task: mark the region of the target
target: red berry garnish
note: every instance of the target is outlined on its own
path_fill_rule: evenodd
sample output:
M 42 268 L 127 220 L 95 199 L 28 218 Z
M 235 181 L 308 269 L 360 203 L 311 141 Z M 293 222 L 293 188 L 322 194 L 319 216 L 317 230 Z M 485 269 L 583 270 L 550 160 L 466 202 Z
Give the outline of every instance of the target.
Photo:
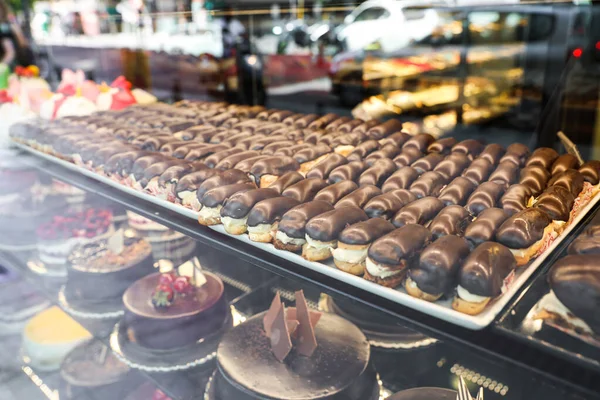
M 178 276 L 173 284 L 173 286 L 174 290 L 178 293 L 187 293 L 190 291 L 191 287 L 190 281 L 189 277 L 185 276 Z
M 167 400 L 169 399 L 166 395 L 165 393 L 158 389 L 154 392 L 152 399 L 153 400 Z
M 164 273 L 166 274 L 161 274 L 161 276 L 159 278 L 159 285 L 166 285 L 170 287 L 175 281 L 176 277 L 174 274 L 170 273 Z
M 155 290 L 152 297 L 152 303 L 156 309 L 166 308 L 169 307 L 172 303 L 174 296 L 173 290 L 170 285 L 159 285 Z

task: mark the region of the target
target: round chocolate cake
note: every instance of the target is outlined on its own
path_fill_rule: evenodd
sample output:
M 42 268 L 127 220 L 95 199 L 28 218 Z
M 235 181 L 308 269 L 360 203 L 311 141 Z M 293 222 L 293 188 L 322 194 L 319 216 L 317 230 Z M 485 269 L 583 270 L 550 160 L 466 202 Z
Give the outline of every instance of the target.
M 379 388 L 376 378 L 376 374 L 370 362 L 370 346 L 364 334 L 352 323 L 332 314 L 323 314 L 314 328 L 317 347 L 310 357 L 300 355 L 294 347 L 282 363 L 273 354 L 270 340 L 263 329 L 263 318 L 266 313 L 261 313 L 249 319 L 226 334 L 220 344 L 217 353 L 218 368 L 209 390 L 210 400 L 247 399 L 307 400 L 314 399 L 374 400 L 379 398 Z

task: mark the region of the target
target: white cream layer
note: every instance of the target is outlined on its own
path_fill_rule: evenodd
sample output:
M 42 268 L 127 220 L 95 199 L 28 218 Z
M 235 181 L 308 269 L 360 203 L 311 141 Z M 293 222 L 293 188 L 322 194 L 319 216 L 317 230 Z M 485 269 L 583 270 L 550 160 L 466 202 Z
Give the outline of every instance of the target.
M 296 246 L 300 246 L 304 244 L 306 242 L 304 239 L 300 238 L 292 238 L 288 236 L 288 235 L 281 231 L 277 231 L 275 236 L 277 240 L 285 244 L 291 244 Z
M 457 287 L 457 293 L 460 298 L 468 302 L 473 303 L 481 303 L 488 299 L 489 297 L 477 295 L 471 293 L 459 285 Z
M 366 268 L 370 275 L 375 277 L 384 278 L 390 277 L 400 273 L 402 271 L 401 269 L 397 270 L 389 270 L 374 262 L 370 258 L 366 257 Z
M 220 211 L 222 207 L 223 206 L 219 205 L 216 207 L 203 207 L 199 212 L 199 217 L 206 220 L 211 219 L 219 219 L 221 218 Z
M 368 247 L 361 249 L 344 249 L 339 247 L 332 250 L 332 254 L 335 259 L 340 261 L 354 264 L 358 264 L 362 263 L 366 259 L 368 251 Z
M 308 245 L 316 249 L 328 249 L 326 248 L 332 249 L 337 247 L 337 240 L 326 242 L 324 242 L 312 239 L 308 234 L 305 234 L 305 238 Z

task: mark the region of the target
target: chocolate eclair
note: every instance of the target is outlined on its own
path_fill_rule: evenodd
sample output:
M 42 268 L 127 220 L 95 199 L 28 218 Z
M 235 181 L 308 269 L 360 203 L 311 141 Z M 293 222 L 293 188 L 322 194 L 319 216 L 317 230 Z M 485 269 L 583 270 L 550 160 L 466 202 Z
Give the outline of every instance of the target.
M 336 168 L 343 165 L 347 164 L 348 160 L 343 156 L 336 153 L 332 153 L 315 165 L 306 175 L 307 178 L 314 178 L 327 179 L 332 171 Z
M 226 231 L 231 234 L 238 235 L 245 233 L 248 227 L 247 222 L 248 216 L 254 205 L 263 200 L 270 198 L 279 197 L 279 193 L 275 190 L 267 188 L 255 189 L 235 194 L 228 199 L 220 210 L 221 220 Z
M 389 233 L 374 241 L 369 248 L 366 261 L 365 273 L 364 278 L 384 286 L 393 288 L 399 285 L 404 278 L 409 267 L 412 263 L 419 255 L 422 249 L 430 243 L 432 238 L 431 234 L 429 230 L 419 225 L 413 225 L 409 224 L 404 226 Z
M 233 147 L 228 149 L 216 152 L 212 154 L 204 159 L 204 163 L 210 168 L 215 168 L 217 164 L 226 158 L 235 154 L 240 153 L 244 150 L 239 147 Z
M 444 207 L 428 226 L 428 228 L 432 233 L 433 237 L 436 239 L 443 236 L 450 235 L 455 235 L 462 236 L 466 228 L 472 220 L 472 215 L 463 207 L 456 205 L 452 205 Z
M 130 150 L 132 151 L 127 151 L 111 156 L 104 165 L 104 172 L 106 176 L 115 178 L 118 180 L 128 177 L 136 160 L 150 154 L 141 150 Z
M 215 187 L 215 188 L 208 190 L 200 200 L 201 208 L 198 215 L 198 220 L 201 225 L 209 226 L 216 225 L 221 223 L 221 218 L 220 211 L 223 205 L 228 198 L 237 193 L 243 192 L 255 189 L 256 187 L 253 183 L 248 182 L 244 183 L 240 183 Z
M 449 153 L 454 145 L 458 142 L 456 139 L 452 137 L 445 138 L 439 139 L 434 142 L 428 146 L 427 151 L 429 153 L 440 153 L 445 155 Z
M 507 147 L 505 155 L 500 159 L 500 163 L 507 161 L 511 162 L 516 165 L 520 167 L 524 166 L 530 154 L 529 148 L 525 145 L 520 143 L 513 143 Z
M 274 245 L 277 249 L 295 252 L 299 252 L 306 242 L 305 235 L 305 227 L 308 221 L 317 216 L 329 211 L 333 210 L 333 206 L 326 202 L 315 200 L 297 206 L 291 209 L 283 215 L 280 222 L 275 236 Z
M 411 167 L 415 169 L 420 174 L 428 171 L 432 171 L 445 157 L 442 153 L 430 153 L 411 164 Z
M 393 172 L 395 172 L 397 168 L 395 163 L 391 160 L 386 158 L 383 158 L 378 160 L 370 167 L 363 172 L 360 176 L 358 180 L 358 185 L 362 187 L 363 186 L 373 185 L 374 186 L 381 186 L 385 180 L 389 178 Z
M 496 241 L 496 231 L 509 216 L 503 209 L 497 208 L 488 208 L 482 212 L 469 224 L 467 226 L 464 232 L 463 236 L 470 244 L 473 249 L 480 244 L 487 241 Z
M 551 177 L 550 172 L 543 167 L 539 165 L 534 165 L 523 168 L 520 173 L 519 183 L 529 188 L 533 196 L 538 196 L 545 188 L 547 184 Z
M 402 167 L 395 172 L 386 180 L 382 186 L 382 191 L 385 193 L 393 190 L 402 189 L 408 189 L 413 182 L 419 177 L 419 172 L 411 166 L 406 166 Z
M 442 189 L 438 197 L 445 205 L 458 205 L 462 206 L 465 205 L 467 200 L 474 190 L 475 190 L 476 186 L 473 182 L 463 177 L 457 177 Z
M 379 149 L 380 145 L 378 141 L 371 139 L 372 140 L 367 140 L 361 143 L 352 149 L 347 156 L 348 161 L 359 161 L 365 158 L 371 153 Z
M 600 255 L 600 233 L 590 234 L 588 230 L 578 236 L 568 247 L 568 254 L 593 254 Z
M 305 231 L 305 236 L 306 242 L 303 246 L 302 251 L 302 256 L 310 261 L 319 261 L 328 259 L 331 255 L 331 251 L 337 247 L 338 238 L 340 233 L 345 227 L 362 221 L 366 221 L 368 217 L 364 211 L 358 207 L 348 206 L 346 207 L 340 207 L 322 214 L 313 218 L 306 224 Z
M 304 180 L 304 176 L 296 171 L 289 171 L 280 176 L 277 180 L 267 187 L 277 191 L 281 194 L 284 190 L 293 185 L 303 180 Z
M 380 140 L 379 141 L 380 145 L 383 146 L 388 144 L 392 144 L 398 147 L 400 147 L 408 140 L 412 137 L 411 135 L 405 132 L 401 131 L 394 133 L 387 137 Z
M 453 309 L 466 314 L 475 315 L 481 313 L 492 299 L 502 294 L 503 287 L 508 284 L 504 282 L 516 268 L 515 258 L 509 249 L 501 244 L 493 242 L 484 242 L 475 248 L 459 269 L 457 292 L 452 304 Z
M 388 145 L 383 145 L 380 149 L 375 151 L 370 154 L 364 159 L 368 166 L 373 165 L 377 160 L 385 158 L 390 160 L 399 154 L 401 150 L 398 146 L 391 144 L 386 144 Z
M 505 161 L 500 163 L 497 167 L 491 174 L 488 179 L 488 180 L 499 184 L 506 188 L 516 182 L 519 174 L 519 166 L 511 162 Z
M 596 160 L 592 160 L 585 163 L 579 168 L 579 172 L 583 175 L 585 181 L 593 185 L 597 185 L 600 181 L 600 161 Z
M 308 128 L 308 126 L 313 122 L 320 118 L 317 114 L 307 114 L 295 119 L 294 123 L 294 127 L 298 129 L 303 129 Z
M 164 161 L 168 158 L 163 155 L 158 153 L 154 153 L 154 154 L 143 156 L 137 159 L 131 166 L 130 172 L 123 168 L 123 173 L 128 175 L 126 177 L 124 174 L 124 177 L 128 178 L 129 184 L 133 187 L 143 178 L 144 172 L 150 166 Z
M 258 155 L 258 156 L 247 158 L 235 164 L 234 169 L 237 169 L 242 171 L 246 173 L 249 173 L 253 165 L 259 161 L 267 158 L 270 156 L 264 155 Z
M 439 195 L 443 187 L 447 185 L 447 180 L 440 174 L 433 171 L 429 171 L 424 173 L 418 178 L 410 185 L 409 190 L 416 195 L 417 198 L 421 198 L 429 196 L 433 196 L 435 197 Z
M 468 179 L 476 185 L 478 185 L 487 180 L 489 176 L 495 168 L 494 165 L 487 160 L 483 158 L 476 158 L 471 164 L 462 174 L 462 176 Z
M 352 161 L 347 164 L 340 166 L 336 168 L 329 174 L 328 181 L 330 183 L 336 183 L 343 180 L 351 180 L 356 182 L 363 171 L 367 168 L 366 164 L 362 161 Z
M 242 171 L 233 169 L 223 171 L 211 177 L 206 179 L 198 188 L 196 194 L 198 200 L 201 200 L 204 195 L 208 190 L 221 186 L 228 185 L 236 183 L 250 183 L 252 182 L 248 175 Z
M 173 150 L 170 154 L 172 157 L 180 159 L 184 159 L 191 150 L 195 149 L 199 149 L 203 147 L 210 146 L 210 145 L 205 143 L 201 143 L 185 142 L 188 144 L 178 146 L 177 148 Z
M 552 177 L 548 183 L 548 186 L 559 186 L 564 188 L 571 192 L 571 193 L 576 199 L 579 195 L 583 189 L 585 181 L 583 175 L 577 170 L 573 169 L 569 169 Z
M 359 119 L 351 119 L 346 122 L 338 126 L 337 130 L 341 132 L 348 133 L 352 131 L 357 127 L 363 124 L 364 122 L 363 120 Z
M 228 144 L 218 144 L 214 145 L 208 145 L 203 147 L 191 149 L 187 154 L 184 159 L 187 161 L 195 161 L 202 160 L 207 157 L 217 152 L 225 150 L 232 147 Z
M 208 169 L 206 165 L 197 161 L 196 163 L 184 164 L 177 165 L 167 168 L 159 177 L 157 181 L 155 180 L 150 181 L 146 188 L 150 193 L 159 198 L 172 202 L 176 202 L 176 188 L 180 179 L 192 172 Z
M 199 211 L 201 207 L 199 200 L 196 195 L 196 193 L 200 185 L 207 179 L 220 173 L 221 172 L 213 169 L 204 169 L 186 174 L 179 180 L 175 189 L 175 193 L 177 198 L 181 204 L 196 211 Z
M 485 145 L 481 141 L 474 139 L 467 139 L 458 143 L 452 147 L 451 152 L 465 154 L 472 160 L 478 156 L 482 152 Z
M 323 137 L 319 138 L 318 143 L 321 144 L 325 144 L 333 148 L 336 153 L 346 156 L 349 156 L 355 148 L 366 140 L 366 134 L 354 132 L 349 133 L 337 135 L 337 133 L 333 133 Z M 354 157 L 352 158 L 355 160 L 358 158 Z
M 291 140 L 279 140 L 281 141 L 272 142 L 268 144 L 262 149 L 261 154 L 270 155 L 274 155 L 279 149 L 288 148 L 296 144 L 295 143 L 295 142 Z
M 286 173 L 292 171 L 299 171 L 300 165 L 294 158 L 285 156 L 271 156 L 258 161 L 250 168 L 250 175 L 254 180 L 258 187 L 264 188 L 268 187 L 281 176 Z
M 288 156 L 290 157 L 301 150 L 311 148 L 313 145 L 309 143 L 301 143 L 290 147 L 287 147 L 281 148 L 274 152 L 273 156 Z
M 522 184 L 514 184 L 509 187 L 501 198 L 499 204 L 500 207 L 506 211 L 508 215 L 512 215 L 525 209 L 528 205 L 530 201 L 532 194 L 531 190 L 529 187 Z
M 349 180 L 344 180 L 324 188 L 317 193 L 314 198 L 316 200 L 326 201 L 330 204 L 335 205 L 339 200 L 353 192 L 358 189 L 358 185 L 354 182 Z
M 498 201 L 504 192 L 504 187 L 494 182 L 489 181 L 479 185 L 475 191 L 471 195 L 467 201 L 465 208 L 474 215 L 479 215 L 484 210 L 490 208 L 495 207 Z
M 392 219 L 392 223 L 397 227 L 401 227 L 405 225 L 412 224 L 424 225 L 432 219 L 444 208 L 444 204 L 440 200 L 435 197 L 424 197 L 409 204 L 400 209 Z
M 407 148 L 403 148 L 401 153 L 393 159 L 394 163 L 400 168 L 404 166 L 409 166 L 425 155 L 416 147 L 409 147 Z
M 313 130 L 317 130 L 326 128 L 328 124 L 332 123 L 334 121 L 338 118 L 338 115 L 333 113 L 328 113 L 311 122 L 308 126 L 308 129 Z
M 334 262 L 338 269 L 350 273 L 354 275 L 363 276 L 368 249 L 371 243 L 382 236 L 396 229 L 390 222 L 380 218 L 371 218 L 371 219 L 353 224 L 344 229 L 340 234 L 338 240 L 337 247 L 331 251 L 334 259 Z
M 401 131 L 403 123 L 395 119 L 391 119 L 383 123 L 377 125 L 371 128 L 367 132 L 367 136 L 374 139 L 379 140 L 392 134 L 398 131 Z
M 557 158 L 552 165 L 551 169 L 551 173 L 553 176 L 558 174 L 564 172 L 569 169 L 578 169 L 580 165 L 578 158 L 571 154 L 566 154 L 562 155 Z
M 249 238 L 253 241 L 266 243 L 270 243 L 275 236 L 278 229 L 278 224 L 282 217 L 286 212 L 300 204 L 298 201 L 292 198 L 280 196 L 282 197 L 275 197 L 263 200 L 255 204 L 248 216 L 248 222 L 247 220 Z
M 477 158 L 484 159 L 488 161 L 494 165 L 498 165 L 502 157 L 506 151 L 503 146 L 493 143 L 486 146 Z
M 213 167 L 220 170 L 226 170 L 234 168 L 238 163 L 246 159 L 256 157 L 261 155 L 258 151 L 250 150 L 238 152 L 231 155 L 223 159 Z
M 570 217 L 571 210 L 574 204 L 575 199 L 569 190 L 560 186 L 549 186 L 535 201 L 535 206 L 543 210 L 554 220 L 567 222 Z
M 326 155 L 332 152 L 332 149 L 328 146 L 324 144 L 318 144 L 311 147 L 303 149 L 297 152 L 292 156 L 300 165 L 299 172 L 306 174 L 310 169 L 324 158 L 326 157 Z
M 460 267 L 465 259 L 469 254 L 470 250 L 469 246 L 465 239 L 454 235 L 447 235 L 437 239 L 422 250 L 418 262 L 408 270 L 408 274 L 405 283 L 405 288 L 408 294 L 414 297 L 424 300 L 432 302 L 436 301 L 455 287 L 457 283 L 457 278 Z
M 368 186 L 363 186 L 349 194 L 340 199 L 335 205 L 336 208 L 341 207 L 353 206 L 357 207 L 362 208 L 366 205 L 366 203 L 374 197 L 382 194 L 381 190 L 375 186 L 370 185 Z
M 433 171 L 440 173 L 443 176 L 449 181 L 460 175 L 471 163 L 467 155 L 460 153 L 452 153 L 448 156 L 435 167 Z
M 539 165 L 546 169 L 546 170 L 550 171 L 552 166 L 554 162 L 558 159 L 559 155 L 554 149 L 546 147 L 536 148 L 525 164 L 525 166 Z
M 276 112 L 269 115 L 268 120 L 270 122 L 282 122 L 285 124 L 290 126 L 293 125 L 294 121 L 304 114 L 298 114 L 292 111 L 286 110 L 281 110 Z
M 281 194 L 286 197 L 294 198 L 301 203 L 304 203 L 312 200 L 318 192 L 328 186 L 327 182 L 322 179 L 318 178 L 308 178 L 286 188 Z
M 136 187 L 138 189 L 142 188 L 149 191 L 148 185 L 152 181 L 156 182 L 159 178 L 162 173 L 171 167 L 178 165 L 190 165 L 186 161 L 170 158 L 168 160 L 155 163 L 151 165 L 145 169 L 141 178 L 136 181 L 140 185 Z
M 562 225 L 557 225 L 553 224 L 552 219 L 546 212 L 539 208 L 536 207 L 532 208 L 528 208 L 508 218 L 498 229 L 496 233 L 496 240 L 510 249 L 517 261 L 517 265 L 520 266 L 527 264 L 529 260 L 536 257 L 549 246 L 556 236 L 555 229 Z
M 425 133 L 414 135 L 414 136 L 403 144 L 403 149 L 408 149 L 406 148 L 412 147 L 418 149 L 423 154 L 431 144 L 436 141 L 432 135 Z
M 405 189 L 399 189 L 392 191 L 376 196 L 369 200 L 363 208 L 364 210 L 370 218 L 382 218 L 388 220 L 394 216 L 401 208 L 417 199 L 416 195 Z
M 351 117 L 343 116 L 344 117 L 339 117 L 328 123 L 326 127 L 325 126 L 325 130 L 329 132 L 338 131 L 341 125 L 353 120 Z

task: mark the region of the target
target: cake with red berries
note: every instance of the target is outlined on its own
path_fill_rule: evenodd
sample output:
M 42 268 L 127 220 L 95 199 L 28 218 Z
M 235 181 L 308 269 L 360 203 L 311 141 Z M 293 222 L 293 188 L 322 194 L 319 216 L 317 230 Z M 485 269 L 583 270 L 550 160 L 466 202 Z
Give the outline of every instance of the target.
M 224 286 L 220 278 L 208 272 L 198 273 L 194 279 L 171 272 L 169 273 L 155 273 L 140 279 L 128 288 L 123 297 L 125 313 L 120 325 L 129 342 L 147 350 L 169 350 L 185 348 L 200 343 L 213 342 L 206 339 L 222 332 L 231 321 L 229 308 L 224 295 Z

